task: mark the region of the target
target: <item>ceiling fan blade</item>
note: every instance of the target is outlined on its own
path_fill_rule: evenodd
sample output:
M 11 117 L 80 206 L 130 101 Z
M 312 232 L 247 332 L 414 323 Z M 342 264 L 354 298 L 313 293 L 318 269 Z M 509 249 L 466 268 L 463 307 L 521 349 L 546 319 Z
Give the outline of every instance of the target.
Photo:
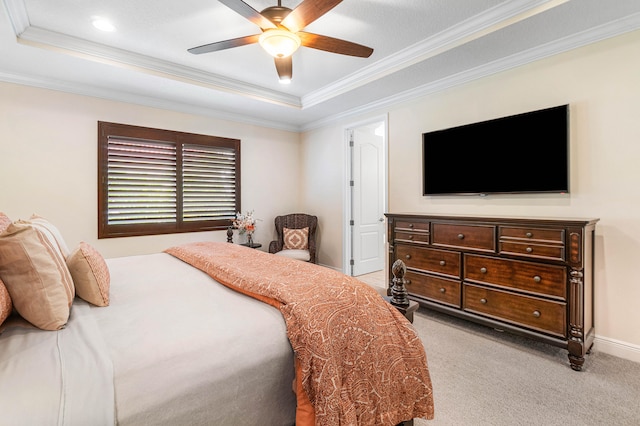
M 373 49 L 366 46 L 343 40 L 322 35 L 305 32 L 298 32 L 297 34 L 301 40 L 301 44 L 304 46 L 329 52 L 352 56 L 367 58 L 373 53 Z
M 292 32 L 298 32 L 333 8 L 343 0 L 305 0 L 289 13 L 281 23 L 284 26 Z
M 253 8 L 242 0 L 219 0 L 220 2 L 263 29 L 272 28 L 276 28 L 276 25 Z
M 275 58 L 275 64 L 278 75 L 280 80 L 290 80 L 292 77 L 292 58 L 293 57 L 289 56 L 284 58 Z
M 255 43 L 259 41 L 260 33 L 255 35 L 247 36 L 208 44 L 188 49 L 188 52 L 195 54 L 200 54 L 212 52 Z

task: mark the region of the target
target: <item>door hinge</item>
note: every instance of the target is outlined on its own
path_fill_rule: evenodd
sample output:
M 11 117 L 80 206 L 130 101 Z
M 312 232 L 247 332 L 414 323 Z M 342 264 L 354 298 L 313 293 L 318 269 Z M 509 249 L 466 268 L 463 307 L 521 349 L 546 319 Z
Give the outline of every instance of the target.
M 354 226 L 355 222 L 354 224 L 354 220 L 350 220 L 350 224 L 349 222 L 350 226 Z
M 354 259 L 350 259 L 350 266 L 354 266 Z
M 351 180 L 350 182 L 350 186 L 353 187 L 354 185 L 354 180 Z

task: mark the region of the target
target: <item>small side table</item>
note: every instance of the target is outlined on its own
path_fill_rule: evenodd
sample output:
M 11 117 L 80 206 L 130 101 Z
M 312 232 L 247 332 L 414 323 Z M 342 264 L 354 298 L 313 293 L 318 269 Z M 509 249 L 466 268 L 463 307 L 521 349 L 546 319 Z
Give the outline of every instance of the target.
M 250 243 L 246 243 L 240 244 L 240 245 L 254 249 L 256 249 L 262 247 L 262 245 L 261 243 L 257 243 L 254 242 Z

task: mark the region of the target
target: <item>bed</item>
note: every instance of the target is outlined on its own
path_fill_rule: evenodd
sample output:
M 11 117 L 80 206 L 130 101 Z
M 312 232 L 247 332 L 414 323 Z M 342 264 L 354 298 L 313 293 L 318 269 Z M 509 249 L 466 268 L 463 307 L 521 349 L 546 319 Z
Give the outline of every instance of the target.
M 17 304 L 0 328 L 0 414 L 13 425 L 252 425 L 335 424 L 395 424 L 414 417 L 433 417 L 433 399 L 424 350 L 407 320 L 394 309 L 375 316 L 376 327 L 388 335 L 402 335 L 401 343 L 415 349 L 393 359 L 394 350 L 380 345 L 374 354 L 352 358 L 368 361 L 356 369 L 390 377 L 389 371 L 399 372 L 396 377 L 373 378 L 346 374 L 330 376 L 333 364 L 322 364 L 317 349 L 306 349 L 323 333 L 343 333 L 348 341 L 365 340 L 364 345 L 351 343 L 342 354 L 347 361 L 356 352 L 375 347 L 355 318 L 349 326 L 341 294 L 333 294 L 330 287 L 324 292 L 322 301 L 309 310 L 300 302 L 303 313 L 320 306 L 342 325 L 321 332 L 306 323 L 292 331 L 291 317 L 301 310 L 295 307 L 311 285 L 289 296 L 297 303 L 283 303 L 280 293 L 258 294 L 261 285 L 291 292 L 292 284 L 279 285 L 289 279 L 300 281 L 302 275 L 311 283 L 340 280 L 339 288 L 353 287 L 366 298 L 371 313 L 388 306 L 374 290 L 359 281 L 322 267 L 275 256 L 229 243 L 199 243 L 171 248 L 160 253 L 103 260 L 108 274 L 107 303 L 100 306 L 81 299 L 76 275 L 72 276 L 75 286 L 67 320 L 59 330 L 42 330 L 17 313 Z M 372 397 L 369 381 L 381 380 L 394 400 L 387 403 L 387 395 L 377 401 L 371 413 L 362 413 L 353 401 Z M 3 265 L 16 249 L 3 243 L 5 233 L 0 228 L 0 276 L 13 299 L 16 280 Z M 315 385 L 329 377 L 351 382 L 355 398 L 345 398 L 345 388 L 339 383 L 330 395 Z M 252 270 L 248 264 L 273 264 L 273 274 Z M 336 338 L 329 338 L 320 348 L 335 345 Z M 393 368 L 384 371 L 387 360 L 397 360 Z M 399 402 L 402 408 L 390 409 L 387 405 Z M 252 284 L 251 273 L 262 276 Z M 199 259 L 203 265 L 195 265 L 190 257 Z M 317 293 L 309 292 L 309 299 L 318 298 Z M 55 228 L 48 241 L 55 240 Z M 67 250 L 67 263 L 73 254 Z

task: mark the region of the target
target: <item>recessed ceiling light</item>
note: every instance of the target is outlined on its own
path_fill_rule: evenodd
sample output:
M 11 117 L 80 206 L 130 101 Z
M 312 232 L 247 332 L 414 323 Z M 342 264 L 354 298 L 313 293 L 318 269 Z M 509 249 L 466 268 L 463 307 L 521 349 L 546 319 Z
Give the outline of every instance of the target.
M 117 29 L 115 27 L 108 19 L 96 17 L 92 21 L 93 26 L 98 29 L 102 31 L 109 32 L 113 32 Z

